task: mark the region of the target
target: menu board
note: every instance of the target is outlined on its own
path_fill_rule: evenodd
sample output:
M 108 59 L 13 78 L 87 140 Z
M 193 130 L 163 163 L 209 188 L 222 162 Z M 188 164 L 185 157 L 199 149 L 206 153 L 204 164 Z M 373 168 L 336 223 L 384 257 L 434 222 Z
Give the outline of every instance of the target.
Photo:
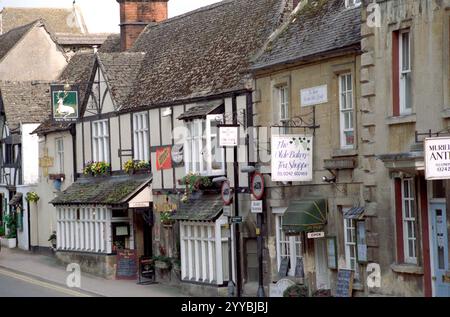
M 137 270 L 138 272 L 137 263 L 137 258 L 135 250 L 122 249 L 117 251 L 117 262 L 116 275 L 116 279 L 120 279 L 129 280 L 137 279 Z
M 139 260 L 139 274 L 140 272 L 139 279 L 139 283 L 144 284 L 151 283 L 155 281 L 155 276 L 154 261 L 151 257 L 145 256 L 141 256 Z
M 338 271 L 337 282 L 336 293 L 335 297 L 352 297 L 354 273 L 352 270 L 341 269 Z
M 283 257 L 281 260 L 281 262 L 279 270 L 279 276 L 282 277 L 286 277 L 288 275 L 289 265 L 289 257 Z
M 304 271 L 303 258 L 298 258 L 297 261 L 295 269 L 295 276 L 300 278 L 304 278 Z

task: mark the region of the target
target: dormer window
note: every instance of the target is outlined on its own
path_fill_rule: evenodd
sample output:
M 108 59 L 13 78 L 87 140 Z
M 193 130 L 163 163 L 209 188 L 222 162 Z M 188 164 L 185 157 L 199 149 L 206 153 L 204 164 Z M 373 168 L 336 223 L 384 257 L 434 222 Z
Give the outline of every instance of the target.
M 345 2 L 346 8 L 350 8 L 357 7 L 361 5 L 361 0 L 346 0 Z

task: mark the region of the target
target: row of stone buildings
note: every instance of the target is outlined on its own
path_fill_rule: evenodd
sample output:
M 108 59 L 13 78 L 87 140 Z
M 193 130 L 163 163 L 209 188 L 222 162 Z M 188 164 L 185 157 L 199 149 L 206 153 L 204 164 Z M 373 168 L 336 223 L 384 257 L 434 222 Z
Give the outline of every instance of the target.
M 226 0 L 167 20 L 167 0 L 139 1 L 121 0 L 121 36 L 112 38 L 99 49 L 75 54 L 56 81 L 67 89 L 79 88 L 79 119 L 75 122 L 57 122 L 51 117 L 32 132 L 38 136 L 40 167 L 35 191 L 41 199 L 25 208 L 36 217 L 31 220 L 31 246 L 41 249 L 51 246 L 45 237 L 56 231 L 56 256 L 65 263 L 79 262 L 83 270 L 109 277 L 117 276 L 117 254 L 122 249 L 133 250 L 136 257 L 153 256 L 169 265 L 157 268 L 157 280 L 184 288 L 187 293 L 199 295 L 227 295 L 229 281 L 234 281 L 238 295 L 255 295 L 259 281 L 266 296 L 276 296 L 284 284 L 303 284 L 310 294 L 338 295 L 338 273 L 346 269 L 352 271 L 352 296 L 450 296 L 449 227 L 446 180 L 425 180 L 424 138 L 448 135 L 449 66 L 449 1 L 425 0 L 360 1 L 356 0 Z M 238 126 L 239 147 L 235 149 L 217 147 L 222 125 Z M 251 212 L 255 171 L 264 178 L 263 215 Z M 235 194 L 230 215 L 242 217 L 242 223 L 231 224 L 220 186 L 228 181 Z M 302 152 L 291 161 L 277 146 Z M 300 177 L 288 178 L 298 168 Z M 6 126 L 13 124 L 6 111 Z M 50 90 L 45 99 L 50 106 Z

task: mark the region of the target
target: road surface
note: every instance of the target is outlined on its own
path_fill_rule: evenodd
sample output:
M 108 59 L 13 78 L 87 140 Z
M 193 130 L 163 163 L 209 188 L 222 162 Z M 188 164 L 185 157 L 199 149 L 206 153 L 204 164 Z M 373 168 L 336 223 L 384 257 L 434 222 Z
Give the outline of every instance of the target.
M 0 298 L 5 297 L 87 297 L 88 295 L 78 291 L 54 284 L 47 282 L 41 281 L 37 279 L 1 268 L 0 269 Z

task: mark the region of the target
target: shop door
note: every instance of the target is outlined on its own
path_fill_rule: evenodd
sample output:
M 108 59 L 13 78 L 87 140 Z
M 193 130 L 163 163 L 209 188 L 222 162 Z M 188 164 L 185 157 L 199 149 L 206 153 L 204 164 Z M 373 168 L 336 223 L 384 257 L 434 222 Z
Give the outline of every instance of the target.
M 317 289 L 330 289 L 327 262 L 327 258 L 326 239 L 315 239 L 314 242 L 315 257 L 316 277 L 316 285 Z
M 446 274 L 450 271 L 449 267 L 448 252 L 448 244 L 446 212 L 446 208 L 445 204 L 431 204 L 431 231 L 432 239 L 431 243 L 433 260 L 433 274 L 432 278 L 434 285 L 434 295 L 437 297 L 450 297 L 450 277 Z

